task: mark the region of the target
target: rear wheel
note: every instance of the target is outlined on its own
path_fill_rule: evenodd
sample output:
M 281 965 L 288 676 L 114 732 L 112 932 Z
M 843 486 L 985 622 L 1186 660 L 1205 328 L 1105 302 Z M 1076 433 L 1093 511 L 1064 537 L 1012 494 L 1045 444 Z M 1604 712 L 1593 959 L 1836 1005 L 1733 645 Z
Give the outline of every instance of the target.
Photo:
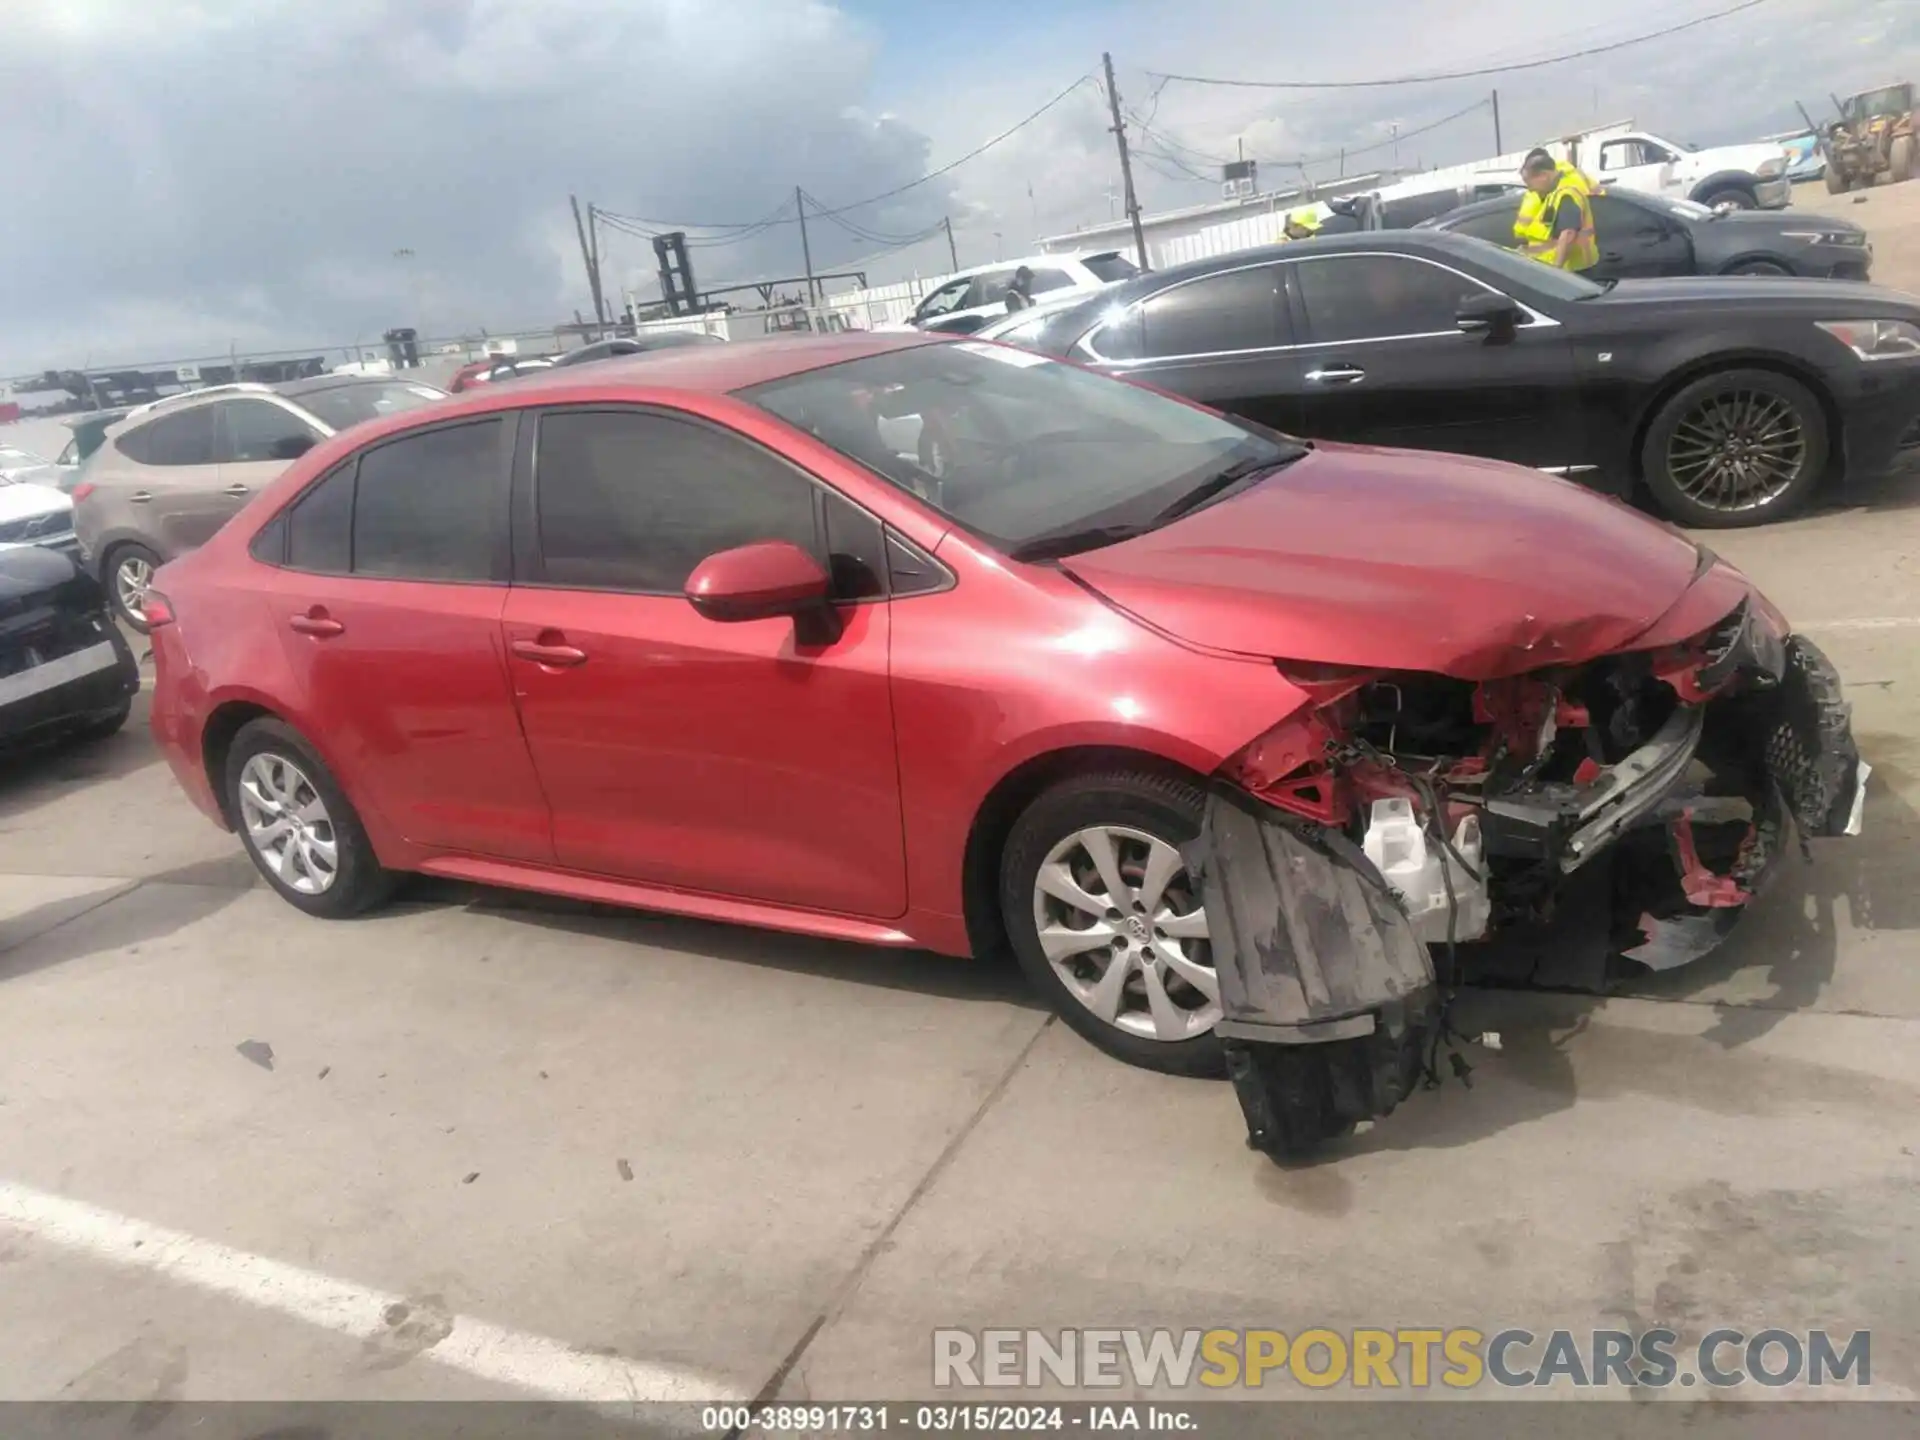
M 1895 183 L 1904 182 L 1914 175 L 1916 139 L 1911 135 L 1902 135 L 1891 143 L 1889 172 L 1891 180 Z
M 138 543 L 123 543 L 109 551 L 103 568 L 107 586 L 116 617 L 143 635 L 148 631 L 142 607 L 146 593 L 161 562 L 153 551 Z
M 1830 456 L 1827 423 L 1818 401 L 1803 384 L 1773 371 L 1740 369 L 1708 375 L 1685 386 L 1663 406 L 1649 430 L 1642 451 L 1643 472 L 1649 489 L 1667 515 L 1681 524 L 1705 528 L 1737 528 L 1767 523 L 1794 513 L 1806 503 L 1821 482 Z
M 380 865 L 355 811 L 319 756 L 297 731 L 277 720 L 263 719 L 246 724 L 234 737 L 224 769 L 229 812 L 255 865 L 283 898 L 308 913 L 325 918 L 344 918 L 377 905 L 391 893 L 397 878 Z
M 1000 882 L 1002 912 L 1022 970 L 1067 1024 L 1108 1054 L 1144 1068 L 1175 1074 L 1217 1076 L 1223 1069 L 1221 1046 L 1212 1031 L 1220 1016 L 1218 979 L 1212 961 L 1206 915 L 1178 848 L 1198 835 L 1204 797 L 1186 781 L 1140 771 L 1118 770 L 1072 777 L 1043 792 L 1017 820 L 1003 853 Z

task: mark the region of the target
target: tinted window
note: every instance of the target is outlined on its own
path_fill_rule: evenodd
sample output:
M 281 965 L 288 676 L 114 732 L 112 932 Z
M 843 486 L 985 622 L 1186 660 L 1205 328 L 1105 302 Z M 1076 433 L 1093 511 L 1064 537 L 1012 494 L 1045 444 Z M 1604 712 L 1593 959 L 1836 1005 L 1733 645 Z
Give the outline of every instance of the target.
M 1380 209 L 1382 228 L 1411 228 L 1423 221 L 1443 214 L 1459 205 L 1458 190 L 1444 190 L 1415 196 L 1399 197 L 1382 202 Z
M 1142 307 L 1142 354 L 1147 357 L 1175 356 L 1256 349 L 1283 343 L 1278 331 L 1280 271 L 1276 266 L 1230 272 L 1179 285 L 1146 301 Z
M 751 444 L 697 424 L 644 413 L 586 412 L 548 415 L 540 421 L 535 501 L 546 580 L 552 584 L 677 593 L 693 569 L 712 553 L 757 541 L 786 540 L 816 551 L 812 485 L 800 475 Z
M 250 554 L 256 559 L 268 564 L 278 566 L 285 563 L 288 526 L 287 514 L 277 516 L 255 536 L 249 547 Z
M 1451 232 L 1470 236 L 1507 248 L 1514 248 L 1519 242 L 1513 230 L 1518 211 L 1517 206 L 1502 208 L 1471 216 L 1444 226 Z
M 1453 331 L 1460 300 L 1485 288 L 1450 270 L 1418 260 L 1392 255 L 1366 255 L 1303 260 L 1297 264 L 1297 276 L 1312 341 L 1319 343 L 1404 336 Z
M 352 526 L 352 569 L 357 574 L 424 579 L 482 581 L 493 577 L 502 508 L 501 482 L 506 470 L 500 446 L 502 421 L 496 419 L 413 434 L 368 451 L 360 460 Z
M 221 402 L 211 408 L 218 413 L 216 458 L 223 463 L 242 463 L 292 460 L 320 438 L 318 432 L 283 407 L 264 400 L 238 399 Z
M 890 591 L 896 597 L 944 589 L 951 577 L 940 564 L 904 538 L 889 530 L 886 539 Z
M 427 385 L 410 382 L 384 382 L 341 386 L 298 393 L 291 398 L 337 432 L 377 418 L 419 408 L 445 397 L 445 392 Z
M 214 419 L 212 406 L 199 405 L 170 415 L 163 415 L 119 437 L 116 444 L 123 454 L 137 463 L 158 466 L 206 465 L 214 463 Z
M 354 468 L 351 462 L 310 488 L 289 512 L 288 525 L 287 564 L 296 569 L 327 573 L 346 573 L 351 567 L 352 522 L 354 503 Z
M 1103 282 L 1114 282 L 1130 278 L 1139 273 L 1138 266 L 1131 260 L 1116 252 L 1085 257 L 1081 262 L 1086 269 Z
M 883 532 L 879 521 L 835 492 L 824 492 L 824 510 L 826 543 L 834 597 L 849 600 L 877 597 L 884 594 L 887 562 Z

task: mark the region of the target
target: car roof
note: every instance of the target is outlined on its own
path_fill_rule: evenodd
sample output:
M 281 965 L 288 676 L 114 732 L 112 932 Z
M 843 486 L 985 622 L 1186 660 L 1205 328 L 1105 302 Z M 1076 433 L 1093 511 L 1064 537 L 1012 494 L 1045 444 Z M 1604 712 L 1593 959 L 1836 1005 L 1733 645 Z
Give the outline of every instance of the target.
M 405 371 L 397 371 L 391 374 L 377 375 L 331 374 L 307 377 L 279 383 L 271 387 L 274 392 L 284 397 L 292 398 L 334 389 L 397 384 L 427 384 L 428 382 L 414 378 Z
M 898 332 L 851 331 L 826 334 L 802 334 L 749 339 L 723 344 L 675 347 L 597 361 L 591 368 L 555 366 L 518 380 L 506 394 L 517 397 L 584 386 L 686 391 L 720 394 L 871 355 L 933 343 L 949 338 L 912 331 Z

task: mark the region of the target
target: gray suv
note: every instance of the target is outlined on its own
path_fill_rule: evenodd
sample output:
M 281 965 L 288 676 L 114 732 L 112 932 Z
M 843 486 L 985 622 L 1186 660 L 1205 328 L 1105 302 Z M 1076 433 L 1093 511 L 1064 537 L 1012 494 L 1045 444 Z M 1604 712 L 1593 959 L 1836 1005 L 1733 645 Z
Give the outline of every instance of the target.
M 171 397 L 137 409 L 110 430 L 73 485 L 74 525 L 84 563 L 106 588 L 117 616 L 144 633 L 143 597 L 157 566 L 204 543 L 257 492 L 321 439 L 357 424 L 443 399 L 444 391 L 403 377 L 321 376 L 272 386 L 237 384 Z

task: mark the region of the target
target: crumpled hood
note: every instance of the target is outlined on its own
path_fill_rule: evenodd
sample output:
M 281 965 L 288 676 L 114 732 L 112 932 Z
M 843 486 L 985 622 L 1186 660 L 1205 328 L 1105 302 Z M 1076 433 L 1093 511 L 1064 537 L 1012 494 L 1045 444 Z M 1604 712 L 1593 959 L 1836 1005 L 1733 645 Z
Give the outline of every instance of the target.
M 1612 500 L 1565 481 L 1499 462 L 1428 452 L 1326 444 L 1254 487 L 1151 533 L 1062 561 L 1069 571 L 1116 606 L 1166 633 L 1201 646 L 1269 658 L 1440 673 L 1478 681 L 1584 660 L 1625 647 L 1676 604 L 1701 568 L 1700 550 L 1682 535 Z

